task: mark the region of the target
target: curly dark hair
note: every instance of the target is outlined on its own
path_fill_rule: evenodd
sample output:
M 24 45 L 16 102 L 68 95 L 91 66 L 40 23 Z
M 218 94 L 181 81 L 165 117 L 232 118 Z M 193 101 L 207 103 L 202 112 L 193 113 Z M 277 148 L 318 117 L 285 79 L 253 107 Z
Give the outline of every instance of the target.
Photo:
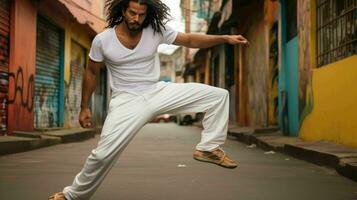
M 162 28 L 165 29 L 164 24 L 170 19 L 169 8 L 163 3 L 159 0 L 107 0 L 105 6 L 107 11 L 107 15 L 106 20 L 108 24 L 107 28 L 113 27 L 123 21 L 123 17 L 122 12 L 127 9 L 130 1 L 133 1 L 142 4 L 147 5 L 147 14 L 145 19 L 143 23 L 143 28 L 147 27 L 147 26 L 151 25 L 155 32 L 162 33 Z

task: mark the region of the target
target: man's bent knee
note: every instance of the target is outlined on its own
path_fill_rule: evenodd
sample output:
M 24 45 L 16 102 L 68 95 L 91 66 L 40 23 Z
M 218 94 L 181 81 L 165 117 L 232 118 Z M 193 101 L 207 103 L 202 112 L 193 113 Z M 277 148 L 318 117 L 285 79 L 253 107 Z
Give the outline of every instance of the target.
M 105 164 L 111 160 L 111 155 L 113 155 L 107 152 L 102 151 L 98 151 L 94 149 L 91 153 L 89 157 L 89 159 L 90 159 L 96 162 L 101 164 Z

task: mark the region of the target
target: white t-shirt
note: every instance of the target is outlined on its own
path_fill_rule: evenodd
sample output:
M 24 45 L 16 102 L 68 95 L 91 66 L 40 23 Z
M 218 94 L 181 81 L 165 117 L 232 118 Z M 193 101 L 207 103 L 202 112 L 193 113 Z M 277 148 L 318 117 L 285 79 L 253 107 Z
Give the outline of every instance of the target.
M 150 24 L 148 27 L 143 29 L 140 41 L 134 49 L 128 49 L 120 42 L 116 35 L 114 28 L 110 28 L 97 35 L 93 40 L 89 55 L 90 59 L 97 62 L 104 62 L 109 72 L 109 81 L 113 92 L 117 92 L 124 91 L 137 93 L 148 89 L 158 82 L 160 75 L 160 64 L 157 49 L 159 45 L 163 43 L 168 44 L 172 44 L 176 38 L 178 32 L 167 26 L 162 30 L 162 34 L 154 31 Z

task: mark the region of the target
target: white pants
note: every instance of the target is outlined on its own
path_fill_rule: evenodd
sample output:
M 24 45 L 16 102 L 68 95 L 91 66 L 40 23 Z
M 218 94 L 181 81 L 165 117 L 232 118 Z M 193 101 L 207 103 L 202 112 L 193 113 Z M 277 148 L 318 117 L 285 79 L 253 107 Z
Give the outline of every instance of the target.
M 205 112 L 203 123 L 203 129 L 200 143 L 196 146 L 196 150 L 211 151 L 217 148 L 224 143 L 227 135 L 229 108 L 229 96 L 227 91 L 223 89 L 197 83 L 169 83 L 159 82 L 154 89 L 147 91 L 142 94 L 122 93 L 114 95 L 110 103 L 108 115 L 104 124 L 98 145 L 90 154 L 81 172 L 76 176 L 72 185 L 64 188 L 63 192 L 68 200 L 77 199 L 89 199 L 93 194 L 116 161 L 120 154 L 139 130 L 142 127 L 155 116 L 166 113 L 175 114 L 191 112 Z

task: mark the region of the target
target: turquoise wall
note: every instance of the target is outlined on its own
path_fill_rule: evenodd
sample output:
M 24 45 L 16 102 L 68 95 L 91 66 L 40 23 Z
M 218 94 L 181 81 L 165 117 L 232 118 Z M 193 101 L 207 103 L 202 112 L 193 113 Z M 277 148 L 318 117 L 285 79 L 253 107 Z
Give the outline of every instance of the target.
M 289 135 L 298 136 L 299 126 L 298 93 L 298 76 L 299 72 L 298 63 L 298 37 L 295 37 L 286 43 L 286 65 L 284 66 L 285 70 L 285 74 L 286 86 L 288 101 L 288 108 L 289 130 Z
M 286 23 L 287 25 L 286 16 L 286 0 L 281 0 L 281 37 L 282 45 L 281 49 L 282 55 L 282 61 L 279 76 L 279 125 L 282 130 L 287 134 L 293 136 L 298 136 L 299 126 L 298 99 L 298 79 L 299 75 L 298 60 L 298 37 L 293 38 L 289 41 L 286 41 Z M 287 101 L 284 101 L 286 97 Z M 283 108 L 286 107 L 286 109 Z

